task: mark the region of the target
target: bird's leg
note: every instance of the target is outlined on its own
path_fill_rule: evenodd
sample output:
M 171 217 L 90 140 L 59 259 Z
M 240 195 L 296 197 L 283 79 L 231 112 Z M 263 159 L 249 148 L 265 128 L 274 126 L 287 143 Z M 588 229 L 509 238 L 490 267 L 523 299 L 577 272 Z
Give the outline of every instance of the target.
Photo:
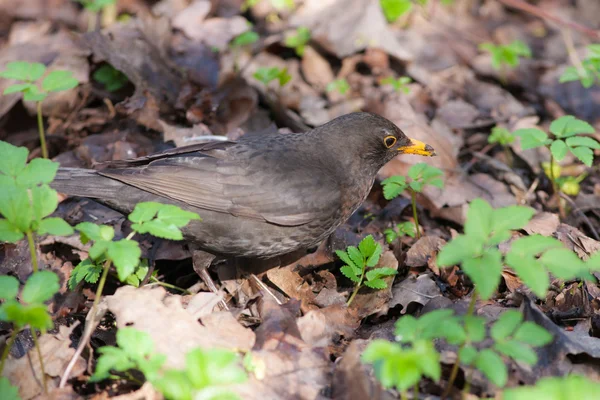
M 210 266 L 215 257 L 213 254 L 208 253 L 201 250 L 192 250 L 192 259 L 194 271 L 196 272 L 207 286 L 211 292 L 220 295 L 218 290 L 214 282 L 210 276 L 207 270 Z M 229 310 L 228 306 L 224 300 L 221 300 L 221 304 L 225 310 Z

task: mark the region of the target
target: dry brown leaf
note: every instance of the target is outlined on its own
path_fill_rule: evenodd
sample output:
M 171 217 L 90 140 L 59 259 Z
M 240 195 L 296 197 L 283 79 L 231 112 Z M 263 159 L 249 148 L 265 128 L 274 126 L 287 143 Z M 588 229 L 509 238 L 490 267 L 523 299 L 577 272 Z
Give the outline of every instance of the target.
M 408 251 L 405 264 L 410 267 L 419 267 L 427 265 L 429 259 L 438 253 L 442 246 L 446 244 L 446 241 L 436 236 L 423 236 L 414 243 Z
M 441 292 L 437 284 L 432 280 L 430 275 L 426 274 L 423 274 L 417 277 L 410 275 L 398 285 L 394 286 L 392 290 L 393 297 L 388 306 L 392 308 L 398 305 L 402 305 L 402 314 L 406 313 L 408 308 L 411 303 L 417 303 L 424 306 L 434 298 L 442 296 Z
M 539 234 L 545 236 L 552 236 L 556 231 L 560 223 L 558 215 L 553 213 L 545 212 L 540 212 L 533 216 L 533 217 L 523 229 L 530 235 L 535 234 Z

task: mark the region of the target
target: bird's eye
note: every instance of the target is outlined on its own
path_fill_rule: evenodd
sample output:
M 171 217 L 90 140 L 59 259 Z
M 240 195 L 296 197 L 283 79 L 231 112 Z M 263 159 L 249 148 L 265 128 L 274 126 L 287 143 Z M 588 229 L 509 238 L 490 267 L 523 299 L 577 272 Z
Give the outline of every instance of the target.
M 390 148 L 395 145 L 396 141 L 397 141 L 396 137 L 389 135 L 391 136 L 386 136 L 384 139 L 384 145 L 388 148 Z

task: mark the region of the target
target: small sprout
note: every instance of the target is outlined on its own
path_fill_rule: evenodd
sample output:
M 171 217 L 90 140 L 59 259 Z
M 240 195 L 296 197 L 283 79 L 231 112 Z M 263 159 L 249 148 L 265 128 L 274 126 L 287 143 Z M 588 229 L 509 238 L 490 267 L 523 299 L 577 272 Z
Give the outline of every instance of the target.
M 407 85 L 413 82 L 411 78 L 406 76 L 403 76 L 396 79 L 392 77 L 387 77 L 381 80 L 381 84 L 388 85 L 392 86 L 394 90 L 398 92 L 402 91 L 406 94 L 410 93 L 410 89 Z
M 96 70 L 93 75 L 94 80 L 104 85 L 105 89 L 110 92 L 115 92 L 124 87 L 129 81 L 126 75 L 121 72 L 110 65 L 106 63 Z
M 349 306 L 354 298 L 363 284 L 373 289 L 384 289 L 388 286 L 383 278 L 395 275 L 398 271 L 388 267 L 374 268 L 379 261 L 382 251 L 381 245 L 375 241 L 370 234 L 360 242 L 358 248 L 354 246 L 349 246 L 346 251 L 337 250 L 336 253 L 345 264 L 340 270 L 342 274 L 355 283 L 355 288 L 347 303 Z
M 515 135 L 511 133 L 508 129 L 501 127 L 497 126 L 492 129 L 491 135 L 488 138 L 488 143 L 493 144 L 499 144 L 502 146 L 507 146 L 514 142 L 515 138 Z
M 380 0 L 380 4 L 385 17 L 390 24 L 394 22 L 403 15 L 408 13 L 412 9 L 412 5 L 413 5 L 411 0 Z
M 111 5 L 116 4 L 116 0 L 73 0 L 80 3 L 81 3 L 85 9 L 91 12 L 96 13 L 107 7 Z
M 286 37 L 284 42 L 285 46 L 294 49 L 296 53 L 299 57 L 303 57 L 305 45 L 310 41 L 311 35 L 309 28 L 303 27 L 299 27 L 294 34 L 290 35 Z
M 410 191 L 412 204 L 413 216 L 415 221 L 416 233 L 417 238 L 421 237 L 419 226 L 416 203 L 416 193 L 422 192 L 423 188 L 428 185 L 443 188 L 443 172 L 437 168 L 424 163 L 419 163 L 412 166 L 407 173 L 410 180 L 403 176 L 393 176 L 386 179 L 382 182 L 384 197 L 388 200 L 394 199 L 407 189 Z
M 276 79 L 278 80 L 280 87 L 285 86 L 291 79 L 291 75 L 288 73 L 287 68 L 282 68 L 274 67 L 270 68 L 264 67 L 260 67 L 252 76 L 266 86 L 272 81 Z
M 257 42 L 259 39 L 259 34 L 251 30 L 250 30 L 241 34 L 234 38 L 231 42 L 231 46 L 234 47 L 242 47 L 250 45 Z
M 581 63 L 581 70 L 574 66 L 567 67 L 559 79 L 560 83 L 575 81 L 580 81 L 582 86 L 585 88 L 590 88 L 596 83 L 600 84 L 600 44 L 593 44 L 588 46 L 588 56 Z
M 398 224 L 397 224 L 395 228 L 386 229 L 384 232 L 386 239 L 387 243 L 390 244 L 398 238 L 406 235 L 414 238 L 416 233 L 416 228 L 414 223 L 408 221 Z
M 503 67 L 515 68 L 520 64 L 520 57 L 531 58 L 531 50 L 525 43 L 519 40 L 516 40 L 507 45 L 495 45 L 491 43 L 484 43 L 479 46 L 480 50 L 490 52 L 492 59 L 491 58 L 493 69 L 499 70 Z
M 103 268 L 102 264 L 94 262 L 91 258 L 87 258 L 82 261 L 72 270 L 71 275 L 68 281 L 68 286 L 70 290 L 74 290 L 79 283 L 79 282 L 83 281 L 94 284 L 98 281 L 102 272 Z
M 37 119 L 43 158 L 48 158 L 48 153 L 45 138 L 42 116 L 42 101 L 52 92 L 56 92 L 65 91 L 76 87 L 80 83 L 72 76 L 72 72 L 61 70 L 55 70 L 49 73 L 42 79 L 46 71 L 45 65 L 40 63 L 32 63 L 21 61 L 10 62 L 6 66 L 6 70 L 0 72 L 0 78 L 16 80 L 20 82 L 7 87 L 4 91 L 4 95 L 21 92 L 23 95 L 23 100 L 37 102 Z
M 332 81 L 326 87 L 326 91 L 329 92 L 334 92 L 336 91 L 341 94 L 344 95 L 350 90 L 350 86 L 346 79 L 343 78 Z

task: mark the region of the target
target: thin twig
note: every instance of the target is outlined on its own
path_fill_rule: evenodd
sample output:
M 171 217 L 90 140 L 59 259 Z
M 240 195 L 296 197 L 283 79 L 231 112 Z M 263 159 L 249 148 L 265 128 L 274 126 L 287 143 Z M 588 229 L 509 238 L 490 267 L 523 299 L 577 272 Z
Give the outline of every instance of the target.
M 278 305 L 282 305 L 282 303 L 272 292 L 255 274 L 251 274 L 250 276 L 254 281 L 261 289 L 262 290 L 272 297 Z
M 44 394 L 47 395 L 48 393 L 47 381 L 44 364 L 43 357 L 41 351 L 41 349 L 37 335 L 37 331 L 35 329 L 31 329 L 31 332 L 35 347 L 37 352 L 41 370 L 43 386 Z
M 575 203 L 570 197 L 563 193 L 560 193 L 561 197 L 567 201 L 573 207 L 573 211 L 578 213 L 581 218 L 583 221 L 588 227 L 596 240 L 600 240 L 600 237 L 597 231 L 589 219 L 585 214 L 584 212 L 579 209 Z

